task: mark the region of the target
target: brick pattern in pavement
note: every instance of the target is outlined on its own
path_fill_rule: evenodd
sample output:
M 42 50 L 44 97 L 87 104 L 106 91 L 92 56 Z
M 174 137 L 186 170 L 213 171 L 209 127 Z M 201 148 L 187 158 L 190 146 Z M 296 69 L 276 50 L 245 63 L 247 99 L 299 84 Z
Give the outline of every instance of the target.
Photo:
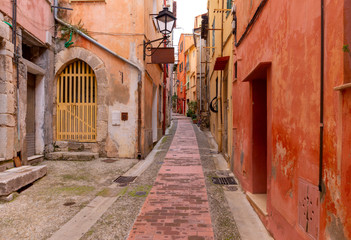
M 191 123 L 188 119 L 178 118 L 178 126 L 172 143 L 154 184 L 129 235 L 129 240 L 150 239 L 177 239 L 200 240 L 209 240 L 215 239 L 211 222 L 210 212 L 205 183 L 196 136 Z

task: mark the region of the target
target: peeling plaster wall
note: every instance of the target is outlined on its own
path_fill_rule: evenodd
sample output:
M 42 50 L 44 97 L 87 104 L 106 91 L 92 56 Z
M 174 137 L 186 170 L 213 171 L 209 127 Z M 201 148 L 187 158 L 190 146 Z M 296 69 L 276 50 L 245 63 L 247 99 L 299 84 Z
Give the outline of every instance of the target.
M 276 239 L 309 239 L 309 237 L 299 225 L 298 215 L 299 177 L 317 187 L 319 179 L 319 140 L 320 94 L 321 24 L 320 1 L 314 1 L 268 1 L 261 14 L 247 36 L 236 50 L 235 57 L 238 61 L 238 81 L 233 84 L 233 127 L 237 129 L 236 134 L 234 171 L 245 190 L 252 191 L 253 186 L 252 131 L 252 120 L 251 83 L 242 81 L 262 62 L 272 62 L 266 73 L 267 83 L 267 200 L 267 217 L 260 216 Z M 334 88 L 350 81 L 346 77 L 350 69 L 348 62 L 350 57 L 342 51 L 342 46 L 348 43 L 348 35 L 349 19 L 347 9 L 350 9 L 349 2 L 337 1 L 325 0 L 325 37 L 324 108 L 323 179 L 326 189 L 322 195 L 319 228 L 319 239 L 351 239 L 349 179 L 349 169 L 350 130 L 348 126 L 350 121 L 350 89 L 338 92 Z M 261 0 L 237 1 L 238 30 L 237 39 L 238 41 Z
M 83 56 L 79 53 L 75 53 L 73 57 L 70 49 L 63 49 L 62 44 L 56 47 L 62 56 L 62 60 L 56 60 L 56 65 L 60 62 L 60 66 L 56 67 L 56 78 L 63 69 L 65 63 L 78 59 L 85 61 L 93 68 L 97 78 L 98 90 L 98 104 L 97 143 L 92 145 L 93 151 L 99 152 L 101 156 L 133 158 L 137 157 L 138 133 L 138 81 L 142 80 L 141 103 L 141 149 L 142 157 L 146 156 L 153 146 L 153 141 L 148 138 L 149 134 L 152 130 L 152 124 L 148 119 L 152 112 L 152 104 L 147 103 L 152 97 L 152 86 L 148 85 L 146 75 L 151 76 L 151 80 L 154 84 L 161 85 L 161 68 L 157 65 L 149 65 L 150 59 L 143 60 L 143 40 L 159 39 L 160 35 L 156 33 L 151 14 L 155 10 L 161 10 L 161 1 L 154 6 L 152 1 L 140 0 L 125 1 L 87 2 L 70 2 L 66 0 L 61 0 L 59 5 L 74 8 L 73 12 L 59 11 L 59 17 L 75 25 L 80 21 L 88 31 L 90 35 L 100 43 L 123 57 L 132 61 L 145 70 L 139 79 L 137 70 L 86 40 L 77 36 L 73 37 L 74 44 L 71 49 L 84 49 L 87 56 Z M 112 115 L 115 111 L 128 113 L 128 121 L 122 121 L 117 125 L 112 124 Z M 89 55 L 101 62 L 101 67 L 89 62 Z M 100 12 L 97 14 L 92 15 L 91 12 Z M 157 126 L 161 129 L 161 123 Z
M 17 1 L 17 21 L 20 26 L 24 29 L 29 32 L 43 43 L 46 43 L 47 37 L 47 31 L 53 37 L 54 21 L 51 9 L 51 1 L 45 0 L 27 0 L 25 1 Z M 0 10 L 8 16 L 12 16 L 12 0 L 1 0 Z
M 50 86 L 50 81 L 53 77 L 53 59 L 54 53 L 50 47 L 52 43 L 50 33 L 52 36 L 53 30 L 53 17 L 51 11 L 50 4 L 46 1 L 41 0 L 36 2 L 32 1 L 19 2 L 17 10 L 18 14 L 17 45 L 19 52 L 19 100 L 17 103 L 17 90 L 16 67 L 13 62 L 14 60 L 14 47 L 12 43 L 12 29 L 1 20 L 11 21 L 10 17 L 12 14 L 12 2 L 5 0 L 0 7 L 0 56 L 1 60 L 0 67 L 0 79 L 2 99 L 2 109 L 0 115 L 1 123 L 0 132 L 1 146 L 6 147 L 0 150 L 0 158 L 5 159 L 5 164 L 0 163 L 0 171 L 4 170 L 9 167 L 13 167 L 12 159 L 19 153 L 23 165 L 27 164 L 26 120 L 27 98 L 27 73 L 33 71 L 36 76 L 35 101 L 37 106 L 35 115 L 36 135 L 36 145 L 34 154 L 39 155 L 44 153 L 45 144 L 52 144 L 52 139 L 46 138 L 52 131 L 51 121 L 52 113 L 48 107 L 51 103 L 44 100 L 47 96 L 51 96 L 51 92 L 47 90 L 46 85 Z M 38 50 L 35 54 L 30 53 L 30 62 L 31 68 L 27 67 L 28 60 L 23 59 L 22 46 L 24 42 L 28 45 L 30 49 L 35 48 Z M 32 69 L 41 68 L 43 73 L 39 73 Z M 18 122 L 19 122 L 19 134 L 17 130 Z M 16 112 L 19 108 L 19 114 Z

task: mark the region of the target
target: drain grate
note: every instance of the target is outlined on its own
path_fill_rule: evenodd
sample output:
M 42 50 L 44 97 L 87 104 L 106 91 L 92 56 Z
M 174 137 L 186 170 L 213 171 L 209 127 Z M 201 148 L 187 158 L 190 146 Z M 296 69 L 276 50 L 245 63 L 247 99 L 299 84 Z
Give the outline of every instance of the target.
M 136 178 L 136 176 L 119 176 L 118 178 L 113 181 L 113 182 L 123 184 L 127 184 L 133 182 Z
M 235 185 L 237 184 L 234 178 L 232 177 L 212 177 L 212 181 L 214 184 L 225 185 Z

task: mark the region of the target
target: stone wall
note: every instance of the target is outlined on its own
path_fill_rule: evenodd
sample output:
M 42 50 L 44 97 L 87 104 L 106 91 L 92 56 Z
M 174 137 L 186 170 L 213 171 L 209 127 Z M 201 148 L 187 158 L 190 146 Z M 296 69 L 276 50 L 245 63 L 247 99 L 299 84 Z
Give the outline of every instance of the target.
M 6 24 L 0 20 L 0 159 L 7 160 L 13 158 L 15 153 L 14 150 L 14 143 L 16 128 L 16 109 L 15 105 L 16 101 L 16 82 L 13 76 L 14 72 L 13 60 L 14 54 L 13 52 L 14 48 L 11 42 L 11 38 L 12 36 L 10 27 Z

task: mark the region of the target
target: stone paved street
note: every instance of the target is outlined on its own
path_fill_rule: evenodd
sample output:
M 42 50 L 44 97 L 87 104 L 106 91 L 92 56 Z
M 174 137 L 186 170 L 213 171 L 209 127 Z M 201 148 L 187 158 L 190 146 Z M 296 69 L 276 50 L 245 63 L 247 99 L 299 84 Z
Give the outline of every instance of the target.
M 11 202 L 0 202 L 0 240 L 43 239 L 64 239 L 75 240 L 116 239 L 120 240 L 131 239 L 177 239 L 200 240 L 212 239 L 223 240 L 243 240 L 270 239 L 265 229 L 238 186 L 230 188 L 212 183 L 212 177 L 231 174 L 221 154 L 217 153 L 215 145 L 210 144 L 211 138 L 208 132 L 203 132 L 186 117 L 174 113 L 171 126 L 146 159 L 141 161 L 126 159 L 98 159 L 87 162 L 61 161 L 45 161 L 40 165 L 48 165 L 48 174 L 43 179 L 34 183 L 31 187 L 23 189 Z M 120 185 L 112 182 L 116 177 L 122 174 L 128 176 L 136 176 L 136 180 L 126 185 Z
M 189 119 L 179 119 L 177 129 L 174 138 L 153 186 L 135 223 L 128 239 L 214 239 L 209 206 L 204 178 L 197 141 L 193 127 Z

